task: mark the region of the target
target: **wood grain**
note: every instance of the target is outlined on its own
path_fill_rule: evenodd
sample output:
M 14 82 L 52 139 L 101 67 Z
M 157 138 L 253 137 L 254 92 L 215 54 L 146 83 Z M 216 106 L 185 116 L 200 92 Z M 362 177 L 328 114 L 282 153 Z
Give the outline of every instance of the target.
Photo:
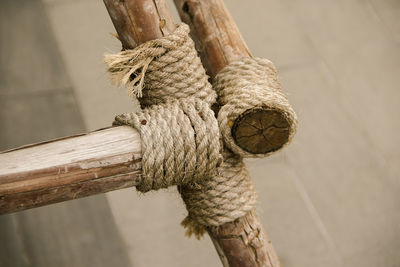
M 167 35 L 175 30 L 175 24 L 174 24 L 170 13 L 167 8 L 165 1 L 149 0 L 121 1 L 119 0 L 103 0 L 105 5 L 111 18 L 120 40 L 124 49 L 131 49 L 138 45 L 147 41 L 152 40 Z
M 0 153 L 0 214 L 8 213 L 87 196 L 136 185 L 139 183 L 141 170 L 141 155 L 140 134 L 134 129 L 127 126 L 122 126 L 97 131 L 90 133 L 23 147 Z
M 232 222 L 219 227 L 209 228 L 209 234 L 222 260 L 224 266 L 246 267 L 261 266 L 276 267 L 281 265 L 271 244 L 271 242 L 265 234 L 259 218 L 255 211 L 251 211 L 247 215 Z

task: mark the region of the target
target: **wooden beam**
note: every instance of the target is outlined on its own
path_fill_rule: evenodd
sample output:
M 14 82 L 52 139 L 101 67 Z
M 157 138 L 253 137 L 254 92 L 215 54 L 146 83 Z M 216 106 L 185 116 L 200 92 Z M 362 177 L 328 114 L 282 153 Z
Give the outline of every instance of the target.
M 200 52 L 204 64 L 212 79 L 216 76 L 220 70 L 230 63 L 244 57 L 250 57 L 252 56 L 239 31 L 234 21 L 222 0 L 174 0 L 176 6 L 181 19 L 190 26 L 192 35 Z M 280 263 L 276 253 L 263 228 L 257 213 L 253 211 L 231 223 L 227 223 L 218 227 L 212 227 L 207 230 L 213 241 L 222 261 L 225 266 L 264 266 L 279 267 Z M 281 117 L 280 114 L 260 113 L 260 111 L 253 111 L 251 110 L 242 116 L 243 121 L 255 119 L 268 122 L 274 115 L 276 120 Z M 232 131 L 241 127 L 246 127 L 247 124 L 240 125 L 240 121 L 236 121 Z M 274 144 L 274 146 L 281 146 L 284 144 Z M 261 125 L 268 125 L 268 123 L 261 123 Z M 287 121 L 282 119 L 281 123 Z M 266 147 L 260 149 L 265 151 Z
M 89 133 L 22 147 L 0 153 L 0 214 L 8 213 L 69 200 L 137 185 L 141 178 L 141 145 L 139 133 L 133 128 L 126 126 L 121 126 L 101 130 Z

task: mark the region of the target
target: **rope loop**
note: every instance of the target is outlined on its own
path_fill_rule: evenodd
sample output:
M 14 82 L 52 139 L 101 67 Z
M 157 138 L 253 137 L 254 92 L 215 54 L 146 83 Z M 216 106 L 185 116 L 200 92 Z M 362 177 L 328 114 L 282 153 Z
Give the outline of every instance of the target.
M 218 116 L 218 120 L 221 133 L 225 143 L 233 152 L 244 157 L 264 157 L 270 155 L 274 151 L 262 154 L 256 154 L 248 152 L 237 145 L 232 135 L 232 128 L 233 124 L 239 117 L 247 111 L 260 109 L 267 110 L 277 110 L 285 119 L 288 123 L 290 129 L 281 129 L 289 132 L 288 144 L 295 134 L 297 126 L 297 117 L 286 96 L 281 89 L 281 85 L 278 79 L 276 69 L 272 62 L 266 59 L 258 58 L 244 58 L 234 62 L 222 69 L 216 76 L 213 85 L 213 89 L 218 93 L 218 100 L 221 107 Z
M 194 98 L 188 98 L 171 101 L 167 103 L 152 106 L 147 108 L 140 112 L 134 113 L 127 113 L 116 116 L 114 125 L 129 125 L 140 131 L 142 146 L 142 181 L 137 187 L 138 191 L 145 192 L 152 190 L 156 190 L 174 185 L 190 184 L 195 185 L 214 175 L 217 167 L 222 159 L 219 150 L 219 132 L 217 123 L 214 114 L 207 103 L 202 100 Z
M 205 227 L 209 227 L 218 226 L 244 216 L 250 211 L 255 208 L 257 201 L 257 195 L 252 182 L 246 169 L 242 158 L 227 150 L 223 154 L 224 161 L 217 169 L 217 174 L 210 179 L 203 182 L 200 187 L 196 187 L 189 185 L 183 185 L 178 187 L 184 201 L 189 214 L 181 224 L 187 228 L 186 236 L 195 235 L 198 239 L 205 233 Z
M 214 114 L 210 107 L 216 100 L 216 94 L 212 88 L 189 34 L 189 26 L 180 23 L 174 33 L 162 38 L 149 41 L 131 50 L 126 50 L 114 55 L 106 54 L 104 60 L 108 67 L 112 82 L 127 87 L 129 92 L 137 96 L 143 108 L 140 112 L 123 114 L 116 116 L 114 125 L 130 125 L 140 132 L 142 144 L 142 181 L 137 187 L 138 191 L 146 192 L 174 185 L 199 184 L 214 175 L 217 167 L 221 163 L 220 146 L 220 138 L 218 124 Z
M 275 68 L 269 60 L 245 58 L 226 66 L 215 78 L 213 90 L 189 34 L 189 27 L 181 23 L 174 32 L 168 36 L 147 42 L 131 50 L 126 50 L 114 55 L 105 55 L 105 60 L 113 83 L 127 87 L 130 94 L 138 97 L 143 109 L 135 113 L 127 113 L 116 116 L 113 125 L 130 125 L 140 132 L 142 143 L 142 170 L 143 180 L 136 188 L 144 193 L 177 184 L 189 214 L 182 223 L 187 229 L 187 235 L 195 234 L 199 238 L 204 232 L 206 227 L 212 227 L 233 221 L 255 208 L 257 195 L 241 157 L 254 155 L 243 150 L 236 145 L 232 137 L 231 123 L 247 110 L 257 108 L 281 109 L 293 128 L 289 130 L 292 138 L 296 127 L 296 115 L 290 106 L 286 97 L 281 91 Z M 221 107 L 217 120 L 210 106 L 216 101 L 217 93 Z M 227 147 L 222 151 L 222 138 Z

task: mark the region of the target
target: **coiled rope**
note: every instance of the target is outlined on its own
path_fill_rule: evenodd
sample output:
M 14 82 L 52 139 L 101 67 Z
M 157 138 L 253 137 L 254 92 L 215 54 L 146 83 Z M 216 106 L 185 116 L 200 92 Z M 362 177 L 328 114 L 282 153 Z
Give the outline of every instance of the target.
M 143 178 L 141 184 L 136 187 L 143 192 L 177 185 L 188 210 L 188 216 L 182 223 L 187 229 L 187 234 L 194 234 L 199 238 L 205 231 L 206 227 L 214 227 L 234 220 L 244 215 L 255 207 L 257 198 L 253 185 L 244 165 L 242 156 L 250 156 L 236 148 L 230 137 L 230 128 L 227 120 L 233 120 L 245 109 L 253 105 L 261 106 L 261 102 L 275 102 L 288 109 L 288 117 L 295 125 L 295 116 L 290 107 L 285 104 L 286 97 L 278 89 L 279 83 L 276 79 L 275 69 L 269 61 L 258 59 L 246 59 L 228 66 L 215 79 L 214 89 L 218 92 L 222 106 L 217 119 L 210 107 L 216 100 L 216 94 L 211 85 L 189 35 L 189 26 L 180 23 L 173 34 L 147 42 L 131 50 L 126 50 L 114 55 L 106 55 L 105 59 L 112 82 L 127 87 L 130 93 L 138 96 L 143 110 L 136 113 L 128 113 L 116 116 L 114 125 L 129 125 L 140 131 L 142 143 L 142 168 Z M 235 153 L 221 147 L 220 128 L 223 134 L 225 145 Z
M 221 106 L 218 116 L 219 127 L 225 143 L 233 152 L 244 157 L 265 157 L 276 151 L 269 151 L 268 153 L 258 154 L 250 153 L 237 145 L 232 135 L 232 126 L 230 122 L 236 121 L 240 115 L 245 113 L 248 110 L 276 110 L 287 122 L 288 127 L 280 128 L 279 125 L 274 125 L 275 130 L 288 131 L 288 140 L 283 144 L 286 145 L 292 140 L 297 128 L 297 117 L 286 96 L 281 89 L 281 85 L 278 79 L 275 67 L 271 61 L 261 58 L 243 58 L 233 62 L 221 70 L 214 79 L 213 88 L 218 93 L 218 101 Z

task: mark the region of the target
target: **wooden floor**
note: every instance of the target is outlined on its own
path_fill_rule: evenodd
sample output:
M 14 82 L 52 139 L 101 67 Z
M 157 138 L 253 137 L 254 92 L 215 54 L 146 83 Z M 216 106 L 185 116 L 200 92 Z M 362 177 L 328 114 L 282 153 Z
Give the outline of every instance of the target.
M 284 87 L 299 117 L 299 130 L 292 144 L 283 151 L 269 158 L 246 161 L 260 197 L 258 210 L 284 267 L 400 267 L 400 10 L 400 0 L 254 0 L 249 2 L 226 0 L 227 5 L 254 55 L 271 59 L 277 66 Z M 110 87 L 102 61 L 102 53 L 119 51 L 119 43 L 108 33 L 115 32 L 101 0 L 17 0 L 2 0 L 0 6 L 0 145 L 2 149 L 111 125 L 114 115 L 138 108 L 121 89 Z M 140 195 L 131 188 L 90 198 L 0 217 L 0 266 L 220 266 L 219 260 L 208 237 L 200 241 L 185 238 L 179 224 L 186 214 L 176 189 Z

